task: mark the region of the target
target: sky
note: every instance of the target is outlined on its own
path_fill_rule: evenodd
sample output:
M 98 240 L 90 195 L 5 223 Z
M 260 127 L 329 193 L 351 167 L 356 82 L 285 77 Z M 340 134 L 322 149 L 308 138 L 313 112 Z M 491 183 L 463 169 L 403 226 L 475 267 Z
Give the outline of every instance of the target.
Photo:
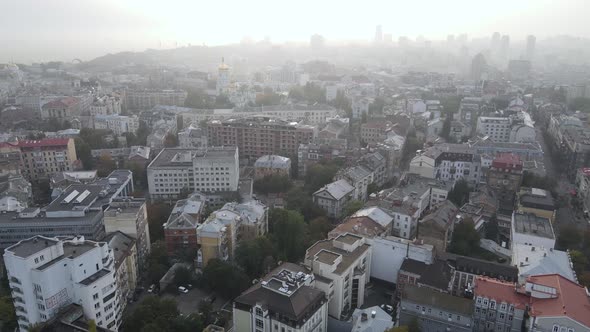
M 391 33 L 395 41 L 400 36 L 416 37 L 421 35 L 430 40 L 443 39 L 449 34 L 467 33 L 470 38 L 487 37 L 495 31 L 510 35 L 512 40 L 517 41 L 529 34 L 535 34 L 538 40 L 548 36 L 565 34 L 582 37 L 590 37 L 590 20 L 587 0 L 403 0 L 366 0 L 362 1 L 308 0 L 287 1 L 275 0 L 28 0 L 0 0 L 0 62 L 12 61 L 19 62 L 47 61 L 52 59 L 68 61 L 77 58 L 85 60 L 108 53 L 123 51 L 139 51 L 149 48 L 173 47 L 177 45 L 217 45 L 240 42 L 245 36 L 257 41 L 269 36 L 272 42 L 297 41 L 307 42 L 314 33 L 322 34 L 328 41 L 351 40 L 372 40 L 377 23 L 383 26 L 383 33 Z

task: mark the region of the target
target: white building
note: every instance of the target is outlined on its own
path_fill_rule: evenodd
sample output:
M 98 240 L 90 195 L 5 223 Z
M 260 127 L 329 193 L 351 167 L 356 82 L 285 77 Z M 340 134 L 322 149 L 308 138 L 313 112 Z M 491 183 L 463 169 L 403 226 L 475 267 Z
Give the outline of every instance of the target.
M 550 219 L 539 217 L 531 213 L 525 213 L 513 212 L 512 217 L 512 221 L 510 237 L 510 242 L 513 247 L 516 244 L 521 244 L 552 249 L 555 247 L 556 238 Z
M 420 151 L 410 162 L 409 169 L 409 173 L 417 174 L 422 177 L 434 179 L 435 177 L 435 159 L 431 156 Z
M 149 193 L 152 198 L 176 198 L 183 190 L 206 192 L 220 192 L 237 191 L 239 179 L 239 170 L 238 151 L 237 147 L 211 147 L 206 150 L 174 148 L 168 149 L 163 149 L 147 168 L 147 173 Z
M 116 114 L 109 115 L 98 115 L 94 117 L 94 129 L 105 129 L 113 131 L 114 134 L 118 136 L 128 132 L 131 133 L 136 133 L 139 127 L 139 120 L 137 116 L 123 116 Z
M 529 276 L 540 275 L 555 274 L 556 273 L 571 281 L 579 283 L 568 252 L 537 246 L 521 244 L 512 244 L 512 264 L 518 268 L 519 273 L 518 278 L 519 284 L 524 284 Z
M 99 327 L 117 331 L 121 321 L 117 319 L 121 307 L 117 295 L 118 291 L 115 273 L 115 261 L 113 252 L 105 242 L 87 241 L 82 237 L 65 240 L 40 236 L 36 236 L 29 239 L 21 241 L 5 250 L 4 258 L 17 316 L 20 331 L 28 331 L 29 326 L 49 320 L 58 314 L 63 306 L 73 303 L 82 306 L 86 318 L 94 320 Z
M 391 283 L 396 283 L 399 271 L 405 259 L 410 259 L 428 264 L 434 263 L 434 249 L 433 245 L 417 243 L 413 241 L 392 236 L 386 237 L 376 237 L 367 239 L 367 243 L 371 245 L 372 250 L 371 259 L 371 266 L 370 275 L 371 277 Z
M 511 119 L 507 117 L 479 117 L 477 120 L 477 132 L 482 135 L 487 136 L 495 142 L 510 142 L 511 124 Z
M 352 195 L 355 189 L 354 187 L 349 184 L 346 180 L 338 180 L 327 185 L 317 190 L 312 196 L 313 202 L 316 204 L 326 212 L 328 216 L 335 218 L 340 216 L 346 204 L 352 199 Z
M 179 147 L 184 148 L 191 148 L 202 149 L 207 148 L 208 143 L 206 130 L 200 129 L 202 128 L 197 128 L 191 125 L 189 127 L 178 133 Z
M 366 243 L 366 239 L 360 236 L 347 233 L 332 239 L 318 241 L 306 251 L 305 260 L 305 266 L 312 270 L 314 274 L 321 277 L 316 278 L 316 286 L 327 294 L 329 303 L 328 308 L 330 316 L 338 319 L 349 310 L 361 307 L 364 302 L 366 284 L 370 281 L 369 274 L 371 263 L 371 247 Z
M 315 276 L 306 269 L 293 263 L 284 263 L 263 277 L 261 281 L 244 292 L 234 300 L 233 313 L 233 330 L 243 332 L 279 331 L 302 332 L 312 332 L 327 331 L 328 315 L 328 303 L 326 293 L 317 288 Z
M 372 102 L 373 101 L 369 98 L 363 97 L 355 97 L 352 101 L 352 118 L 357 119 L 361 119 L 363 115 L 363 114 L 368 115 L 369 111 L 369 107 Z

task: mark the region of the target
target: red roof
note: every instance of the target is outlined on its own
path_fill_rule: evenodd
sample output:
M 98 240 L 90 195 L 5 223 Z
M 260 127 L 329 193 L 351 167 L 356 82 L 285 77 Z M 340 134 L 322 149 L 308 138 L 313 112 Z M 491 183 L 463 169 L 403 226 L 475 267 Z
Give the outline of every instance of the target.
M 66 97 L 58 99 L 49 102 L 43 105 L 43 108 L 66 108 L 76 104 L 79 102 L 77 98 L 73 97 Z
M 531 297 L 531 316 L 540 317 L 546 316 L 551 317 L 562 316 L 566 316 L 590 328 L 590 302 L 585 288 L 574 282 L 557 274 L 549 274 L 547 275 L 540 275 L 527 278 L 527 282 L 555 288 L 557 292 L 557 298 L 541 299 Z
M 500 154 L 494 158 L 492 162 L 492 166 L 498 168 L 505 168 L 521 170 L 523 166 L 523 163 L 518 155 L 511 153 L 502 153 L 504 154 Z
M 22 141 L 18 141 L 18 147 L 38 147 L 59 146 L 63 146 L 67 145 L 70 139 L 68 138 L 55 138 L 51 139 L 31 140 Z
M 480 296 L 495 300 L 498 303 L 505 302 L 513 305 L 517 308 L 525 310 L 529 298 L 525 295 L 517 292 L 516 284 L 514 283 L 502 281 L 488 277 L 478 276 L 475 281 L 474 294 L 476 296 Z

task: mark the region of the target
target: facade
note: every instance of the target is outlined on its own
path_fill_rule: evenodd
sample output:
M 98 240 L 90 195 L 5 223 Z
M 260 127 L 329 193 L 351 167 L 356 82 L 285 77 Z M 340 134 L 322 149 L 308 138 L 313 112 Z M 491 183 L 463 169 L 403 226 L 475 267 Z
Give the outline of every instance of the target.
M 434 291 L 427 287 L 420 287 L 413 285 L 405 285 L 401 297 L 399 305 L 399 325 L 408 325 L 413 320 L 417 319 L 420 326 L 420 331 L 448 331 L 471 332 L 472 326 L 473 300 L 454 296 L 448 294 Z
M 126 107 L 130 109 L 149 109 L 157 105 L 179 106 L 183 106 L 188 95 L 186 91 L 180 90 L 131 90 L 126 92 L 125 96 L 126 98 Z
M 325 211 L 327 215 L 333 218 L 337 218 L 340 217 L 346 204 L 351 200 L 355 188 L 346 181 L 344 180 L 338 180 L 327 185 L 319 189 L 312 194 L 313 202 Z
M 138 276 L 137 248 L 136 247 L 134 238 L 121 232 L 115 232 L 107 235 L 104 242 L 107 242 L 109 247 L 114 253 L 116 277 L 119 291 L 117 295 L 123 310 L 125 308 L 128 301 L 132 298 L 137 286 Z M 117 317 L 118 321 L 122 317 Z
M 523 321 L 527 310 L 528 299 L 526 295 L 517 292 L 517 285 L 512 282 L 508 282 L 486 277 L 477 277 L 473 291 L 474 300 L 475 304 L 473 316 L 473 331 L 495 331 L 518 332 L 522 330 Z
M 375 174 L 370 168 L 363 165 L 358 165 L 339 170 L 333 179 L 338 180 L 345 180 L 355 188 L 352 194 L 352 199 L 364 202 L 368 199 L 368 188 L 369 184 L 373 183 Z M 382 166 L 377 166 L 377 170 L 382 179 L 384 178 L 384 165 L 380 165 Z
M 58 314 L 61 307 L 74 303 L 81 305 L 87 318 L 95 320 L 98 327 L 103 327 L 116 332 L 120 324 L 121 307 L 119 302 L 114 253 L 107 243 L 90 241 L 81 237 L 65 240 L 38 236 L 21 241 L 5 250 L 4 260 L 11 288 L 20 331 L 27 331 L 31 325 L 49 320 Z
M 137 254 L 137 264 L 140 271 L 145 265 L 150 252 L 151 244 L 149 229 L 147 207 L 144 199 L 132 198 L 123 198 L 119 199 L 115 199 L 104 212 L 104 223 L 106 234 L 120 232 L 134 239 L 135 246 L 135 250 Z
M 414 286 L 429 288 L 436 292 L 446 293 L 450 293 L 452 283 L 453 269 L 445 260 L 436 259 L 432 262 L 423 262 L 410 259 L 405 259 L 400 267 L 396 283 L 396 292 L 398 295 L 402 293 L 406 285 L 416 285 Z
M 264 155 L 282 155 L 293 156 L 297 155 L 299 145 L 311 143 L 317 132 L 317 128 L 311 126 L 295 124 L 278 119 L 266 117 L 248 117 L 250 118 L 231 119 L 220 121 L 212 121 L 208 123 L 208 141 L 209 145 L 218 146 L 237 146 L 240 151 L 240 158 L 258 158 Z
M 260 107 L 247 108 L 241 112 L 236 114 L 245 113 L 245 115 L 252 114 L 262 114 L 260 115 L 275 117 L 279 119 L 284 119 L 290 121 L 303 122 L 307 124 L 314 125 L 324 124 L 330 120 L 328 119 L 335 118 L 338 114 L 338 110 L 331 106 L 319 104 L 317 105 L 275 105 Z
M 454 272 L 452 290 L 452 294 L 456 296 L 464 296 L 472 294 L 473 287 L 477 276 L 485 276 L 500 280 L 515 283 L 518 279 L 518 270 L 515 266 L 504 265 L 483 260 L 464 256 L 458 256 L 455 260 Z
M 291 159 L 289 158 L 276 155 L 265 155 L 258 158 L 254 164 L 255 179 L 259 179 L 263 178 L 267 176 L 276 175 L 290 177 L 291 167 Z
M 163 149 L 147 168 L 148 185 L 150 197 L 158 199 L 178 198 L 182 191 L 195 192 L 226 192 L 237 191 L 239 179 L 238 149 L 234 147 L 210 147 L 206 150 L 174 148 Z
M 49 102 L 45 104 L 41 107 L 41 118 L 44 120 L 55 119 L 60 122 L 69 121 L 75 117 L 73 116 L 79 115 L 80 111 L 80 102 L 77 98 L 73 97 L 66 97 L 64 98 L 60 98 Z
M 577 171 L 576 176 L 575 185 L 578 198 L 583 206 L 584 211 L 590 211 L 590 168 L 581 168 Z
M 177 201 L 166 223 L 163 224 L 166 247 L 168 255 L 173 256 L 195 253 L 198 249 L 197 230 L 203 220 L 203 215 L 206 204 L 206 197 L 196 192 L 186 199 L 182 199 Z
M 409 168 L 409 172 L 413 174 L 417 174 L 422 177 L 434 179 L 435 177 L 435 159 L 431 156 L 424 154 L 420 152 L 411 160 Z
M 35 181 L 47 178 L 54 173 L 74 170 L 74 164 L 77 159 L 74 140 L 70 138 L 66 139 L 48 139 L 25 141 L 19 141 L 17 145 L 21 153 L 21 173 L 31 181 Z
M 111 130 L 115 135 L 120 136 L 126 133 L 131 133 L 135 134 L 139 127 L 139 120 L 137 116 L 124 116 L 116 114 L 112 114 L 108 115 L 98 115 L 94 117 L 94 129 L 102 129 Z
M 512 216 L 512 223 L 510 237 L 510 242 L 512 245 L 517 244 L 522 244 L 542 247 L 552 249 L 555 247 L 556 238 L 551 221 L 547 218 L 537 216 L 531 213 L 524 213 L 514 212 Z
M 232 211 L 240 215 L 240 221 L 238 225 L 238 231 L 240 240 L 252 240 L 258 237 L 263 236 L 268 232 L 268 208 L 260 202 L 255 200 L 251 200 L 243 203 L 230 202 L 225 204 L 221 210 L 225 210 Z
M 347 233 L 332 239 L 318 241 L 306 251 L 304 264 L 317 276 L 316 285 L 328 295 L 328 305 L 329 315 L 338 319 L 349 310 L 362 306 L 364 302 L 366 284 L 370 281 L 369 274 L 369 269 L 371 265 L 371 248 L 363 237 Z
M 479 117 L 477 120 L 477 126 L 476 131 L 481 135 L 487 136 L 495 142 L 510 142 L 511 124 L 511 119 L 507 117 Z
M 500 154 L 492 162 L 492 164 L 487 173 L 487 182 L 488 186 L 495 190 L 501 207 L 507 209 L 512 209 L 514 205 L 516 194 L 519 190 L 522 182 L 523 172 L 523 163 L 517 155 L 513 154 Z
M 554 223 L 556 211 L 555 203 L 550 192 L 542 189 L 534 188 L 525 188 L 523 187 L 518 194 L 517 211 L 523 213 L 532 213 L 539 217 L 543 217 L 549 219 Z
M 32 188 L 31 183 L 26 180 L 21 174 L 11 174 L 9 173 L 5 175 L 0 175 L 0 212 L 20 212 L 29 206 L 29 204 L 32 200 Z
M 366 123 L 361 124 L 361 140 L 366 143 L 376 143 L 384 141 L 388 136 L 391 131 L 393 131 L 394 125 L 389 121 L 371 121 Z
M 432 207 L 429 213 L 422 218 L 418 223 L 418 233 L 417 238 L 425 243 L 433 245 L 438 253 L 442 253 L 446 252 L 447 246 L 450 244 L 456 220 L 457 214 L 460 210 L 450 201 L 446 200 Z
M 183 148 L 187 148 L 206 149 L 208 145 L 207 136 L 206 130 L 200 128 L 196 128 L 191 125 L 189 127 L 178 133 L 179 147 Z
M 242 332 L 275 331 L 310 332 L 321 331 L 327 331 L 328 313 L 328 300 L 325 292 L 317 288 L 315 275 L 299 265 L 289 263 L 284 263 L 263 277 L 261 281 L 244 292 L 234 300 L 233 313 L 233 330 Z
M 240 231 L 240 225 L 242 221 L 242 216 L 235 211 L 223 208 L 210 214 L 203 224 L 198 227 L 198 236 L 197 240 L 199 245 L 199 249 L 197 253 L 197 265 L 200 267 L 205 267 L 211 259 L 217 259 L 225 261 L 233 259 L 235 250 L 238 244 L 238 235 Z

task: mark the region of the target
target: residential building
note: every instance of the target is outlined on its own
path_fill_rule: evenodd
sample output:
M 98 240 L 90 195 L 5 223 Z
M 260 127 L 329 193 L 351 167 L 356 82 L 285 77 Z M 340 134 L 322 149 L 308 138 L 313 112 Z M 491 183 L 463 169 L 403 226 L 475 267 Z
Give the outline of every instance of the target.
M 258 114 L 291 121 L 301 122 L 312 125 L 317 125 L 329 122 L 329 119 L 334 118 L 338 116 L 338 110 L 331 106 L 323 104 L 308 105 L 298 104 L 292 105 L 274 105 L 259 107 L 249 107 L 241 110 L 236 114 L 245 113 L 244 115 L 249 115 Z
M 113 251 L 115 261 L 114 265 L 116 273 L 115 274 L 117 282 L 118 291 L 117 296 L 122 308 L 120 312 L 125 308 L 127 303 L 134 295 L 138 280 L 138 268 L 136 243 L 134 238 L 119 231 L 107 235 L 104 241 L 108 244 L 109 248 Z M 117 321 L 121 319 L 120 315 L 117 319 Z
M 585 212 L 590 210 L 590 168 L 580 168 L 577 172 L 575 181 L 576 191 L 578 198 L 581 202 L 585 214 L 589 212 Z
M 117 320 L 122 308 L 117 296 L 119 291 L 116 279 L 116 271 L 113 251 L 107 243 L 90 241 L 80 237 L 65 240 L 40 236 L 22 240 L 5 250 L 4 261 L 11 289 L 20 331 L 28 331 L 31 326 L 51 319 L 59 313 L 60 308 L 73 303 L 81 305 L 87 318 L 95 320 L 97 325 L 116 332 L 122 320 Z
M 462 144 L 442 144 L 439 147 L 435 146 L 434 158 L 435 172 L 435 178 L 445 181 L 455 181 L 460 179 L 464 179 L 471 184 L 478 184 L 481 176 L 481 165 L 479 159 L 471 148 Z
M 247 117 L 249 118 L 230 119 L 222 121 L 213 120 L 208 123 L 208 144 L 216 146 L 237 146 L 240 151 L 240 158 L 258 158 L 264 155 L 272 155 L 283 154 L 289 156 L 295 156 L 298 151 L 299 145 L 311 143 L 317 132 L 317 128 L 307 125 L 295 124 L 278 119 L 267 117 Z
M 91 150 L 91 154 L 97 163 L 101 157 L 106 156 L 110 157 L 116 164 L 118 168 L 122 168 L 126 167 L 130 168 L 134 165 L 140 169 L 144 169 L 148 165 L 151 160 L 151 151 L 150 147 L 144 146 L 130 146 L 132 147 L 117 148 L 95 149 Z
M 114 199 L 104 212 L 104 223 L 106 234 L 120 232 L 134 239 L 138 267 L 140 271 L 145 267 L 151 248 L 151 244 L 146 203 L 144 199 L 127 197 Z
M 73 184 L 86 184 L 94 182 L 98 179 L 96 169 L 91 171 L 70 171 L 55 173 L 51 175 L 50 180 L 50 188 L 55 191 L 57 189 L 62 190 Z
M 487 172 L 486 178 L 488 186 L 495 190 L 500 204 L 500 209 L 512 210 L 514 206 L 516 195 L 520 188 L 522 182 L 523 172 L 523 163 L 517 154 L 501 154 L 494 158 L 491 166 Z
M 177 256 L 185 254 L 195 253 L 198 249 L 197 229 L 202 224 L 204 216 L 203 215 L 206 204 L 206 199 L 201 193 L 195 193 L 185 199 L 182 199 L 177 201 L 167 221 L 163 224 L 165 241 L 167 252 L 169 256 Z
M 186 91 L 180 90 L 128 90 L 125 94 L 126 101 L 125 106 L 129 109 L 147 109 L 157 106 L 155 105 L 183 106 L 188 95 Z
M 369 107 L 372 102 L 372 98 L 364 97 L 360 96 L 356 97 L 356 95 L 352 100 L 352 106 L 351 104 L 352 112 L 352 118 L 355 119 L 361 119 L 364 115 L 365 117 L 369 115 Z
M 579 169 L 587 166 L 586 162 L 590 156 L 590 129 L 586 128 L 581 129 L 579 128 L 566 128 L 563 134 L 563 141 L 561 145 L 557 147 L 562 153 L 562 159 L 568 177 L 571 181 L 575 180 L 576 174 Z
M 550 192 L 546 190 L 535 188 L 528 188 L 522 187 L 518 194 L 517 207 L 517 211 L 523 213 L 532 213 L 539 217 L 543 217 L 549 219 L 553 222 L 555 221 L 556 207 L 552 196 Z
M 372 170 L 362 165 L 358 165 L 338 170 L 334 178 L 336 180 L 345 180 L 355 188 L 352 194 L 352 199 L 364 202 L 368 199 L 368 185 L 374 182 L 374 174 Z
M 210 147 L 205 150 L 193 149 L 171 148 L 163 149 L 147 167 L 147 175 L 150 198 L 159 199 L 178 198 L 182 191 L 195 192 L 232 192 L 238 190 L 239 172 L 238 151 L 237 147 Z
M 435 291 L 427 287 L 420 287 L 413 285 L 405 285 L 398 305 L 400 309 L 398 319 L 399 325 L 407 325 L 414 320 L 418 320 L 421 331 L 449 331 L 472 332 L 472 325 L 473 301 L 470 299 L 452 296 L 452 295 Z
M 5 175 L 0 175 L 0 212 L 10 212 L 8 211 L 20 212 L 28 207 L 30 202 L 32 201 L 32 186 L 30 182 L 25 179 L 21 174 L 7 174 Z
M 409 172 L 413 174 L 417 174 L 422 177 L 434 179 L 435 177 L 435 158 L 432 156 L 423 152 L 423 151 L 419 150 L 416 155 L 410 162 L 409 168 Z
M 425 243 L 433 245 L 437 253 L 443 253 L 447 251 L 447 246 L 450 245 L 455 224 L 459 210 L 452 202 L 446 200 L 436 205 L 432 206 L 428 214 L 423 217 L 418 223 L 417 239 Z
M 590 331 L 590 302 L 587 291 L 584 287 L 557 274 L 551 274 L 529 277 L 525 286 L 526 293 L 530 295 L 529 307 L 530 305 L 528 327 L 530 332 L 553 331 Z
M 472 292 L 473 287 L 477 276 L 484 276 L 513 283 L 518 281 L 518 269 L 514 266 L 506 265 L 464 256 L 457 256 L 454 260 L 454 272 L 452 290 L 452 294 L 456 296 L 469 296 Z
M 135 134 L 139 127 L 139 120 L 136 115 L 130 116 L 126 116 L 115 114 L 111 114 L 109 115 L 98 115 L 94 117 L 94 129 L 102 129 L 111 130 L 115 135 L 120 136 L 126 133 L 131 133 Z
M 512 216 L 512 224 L 510 236 L 510 245 L 519 244 L 531 245 L 537 247 L 542 247 L 552 249 L 555 247 L 556 238 L 551 221 L 547 218 L 537 216 L 531 213 L 524 213 L 514 212 Z
M 452 278 L 454 274 L 453 267 L 443 260 L 436 259 L 432 262 L 424 262 L 406 258 L 400 267 L 398 276 L 396 282 L 396 294 L 400 295 L 403 291 L 406 285 L 414 285 L 421 287 L 429 288 L 436 292 L 446 293 L 450 293 L 452 286 Z
M 60 122 L 69 121 L 75 117 L 73 116 L 79 115 L 80 111 L 80 99 L 73 97 L 65 97 L 63 98 L 59 98 L 44 104 L 41 108 L 41 118 L 44 120 L 55 119 Z
M 530 245 L 520 244 L 512 244 L 512 264 L 518 268 L 519 273 L 518 284 L 525 284 L 527 278 L 535 275 L 558 274 L 569 280 L 578 283 L 576 272 L 573 270 L 573 266 L 569 252 L 548 248 Z
M 228 210 L 240 215 L 238 227 L 239 236 L 240 240 L 252 240 L 258 237 L 263 236 L 268 232 L 268 208 L 258 200 L 251 200 L 243 203 L 230 202 L 225 204 L 221 210 L 221 211 Z
M 197 242 L 199 246 L 197 254 L 197 265 L 200 267 L 205 267 L 211 259 L 218 259 L 226 261 L 234 258 L 234 253 L 238 243 L 238 237 L 242 216 L 235 211 L 223 208 L 212 213 L 197 229 Z
M 495 142 L 510 142 L 511 124 L 511 119 L 507 117 L 477 117 L 477 126 L 476 131 L 482 135 L 487 136 Z
M 21 171 L 23 175 L 31 181 L 36 181 L 49 178 L 50 175 L 54 173 L 74 170 L 77 159 L 74 140 L 70 138 L 66 139 L 47 139 L 20 141 L 16 143 L 21 153 Z
M 258 283 L 248 289 L 234 300 L 233 313 L 232 317 L 234 330 L 244 332 L 269 331 L 281 331 L 304 332 L 327 331 L 328 313 L 328 299 L 326 293 L 316 287 L 316 277 L 306 269 L 298 265 L 290 263 L 283 263 L 268 274 Z
M 361 309 L 355 309 L 352 315 L 352 328 L 350 332 L 359 332 L 382 331 L 386 331 L 392 328 L 394 324 L 391 315 L 378 306 L 374 306 L 369 308 Z
M 527 311 L 528 297 L 520 292 L 517 285 L 513 282 L 509 282 L 491 278 L 478 276 L 475 281 L 473 292 L 474 301 L 475 303 L 473 315 L 473 331 L 495 331 L 518 332 L 522 331 L 523 322 L 526 318 L 525 315 Z
M 178 133 L 179 147 L 183 148 L 202 149 L 206 149 L 208 145 L 207 135 L 207 131 L 203 129 L 195 127 L 191 125 L 189 127 Z
M 378 143 L 383 141 L 387 138 L 389 133 L 393 130 L 394 126 L 390 121 L 379 121 L 374 120 L 361 124 L 361 140 L 366 143 Z
M 333 147 L 327 144 L 309 143 L 311 144 L 300 144 L 298 148 L 298 157 L 297 159 L 298 175 L 301 179 L 304 177 L 308 169 L 312 166 L 323 160 L 330 160 L 339 158 L 343 158 L 345 151 L 343 151 L 338 148 Z
M 489 139 L 478 139 L 470 145 L 476 154 L 481 155 L 489 155 L 493 157 L 507 153 L 517 155 L 522 161 L 537 160 L 543 160 L 544 152 L 539 143 L 537 142 L 525 142 L 521 143 L 503 142 L 494 142 L 488 138 Z
M 254 165 L 254 169 L 255 173 L 254 178 L 259 179 L 263 178 L 267 176 L 276 175 L 290 177 L 291 167 L 291 159 L 286 157 L 275 155 L 264 155 L 257 159 Z
M 146 140 L 146 144 L 149 148 L 154 149 L 160 149 L 165 148 L 168 137 L 176 134 L 177 129 L 176 124 L 174 124 L 163 122 L 157 122 L 153 127 L 151 133 L 147 136 Z
M 366 154 L 362 156 L 358 162 L 359 165 L 369 170 L 373 175 L 372 183 L 379 187 L 383 186 L 389 181 L 393 180 L 393 172 L 387 166 L 387 160 L 381 152 L 372 152 Z
M 90 114 L 91 116 L 100 115 L 121 114 L 121 98 L 117 95 L 104 95 L 95 97 L 92 103 L 89 108 Z
M 369 269 L 371 265 L 371 248 L 363 237 L 348 233 L 340 235 L 333 239 L 319 241 L 307 249 L 304 263 L 316 276 L 316 286 L 328 295 L 329 302 L 328 307 L 329 315 L 338 319 L 348 311 L 363 305 L 365 297 L 365 287 L 369 280 Z
M 353 199 L 353 195 L 355 188 L 349 184 L 346 180 L 337 180 L 317 190 L 312 196 L 314 203 L 324 210 L 329 217 L 336 218 L 340 217 L 347 203 Z

